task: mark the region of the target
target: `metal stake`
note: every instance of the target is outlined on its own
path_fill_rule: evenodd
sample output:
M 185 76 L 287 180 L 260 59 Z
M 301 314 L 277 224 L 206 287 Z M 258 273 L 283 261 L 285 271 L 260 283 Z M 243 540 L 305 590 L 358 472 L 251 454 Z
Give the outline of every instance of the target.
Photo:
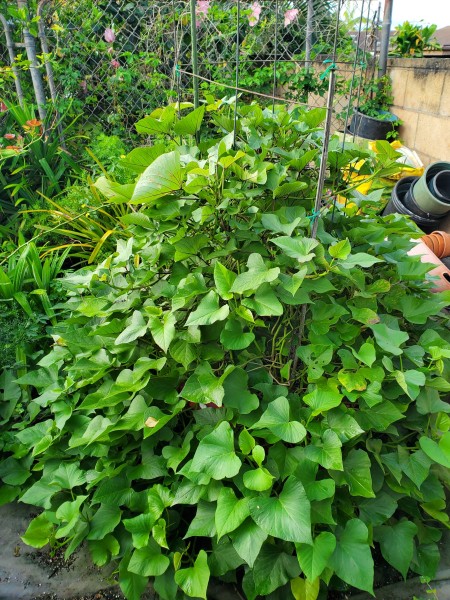
M 45 5 L 50 0 L 40 0 L 37 9 L 37 15 L 39 18 L 38 25 L 39 35 L 42 51 L 44 55 L 44 62 L 47 75 L 47 79 L 51 97 L 54 107 L 57 120 L 57 125 L 58 133 L 62 148 L 66 150 L 65 138 L 61 121 L 60 113 L 57 107 L 57 94 L 52 65 L 48 57 L 50 53 L 47 40 L 44 21 L 42 17 L 42 12 Z
M 237 124 L 238 93 L 239 81 L 239 70 L 240 48 L 240 8 L 241 10 L 240 0 L 237 0 L 237 23 L 236 42 L 235 61 L 236 59 L 235 74 L 235 96 L 234 115 L 233 138 L 233 147 L 236 148 Z
M 196 15 L 196 0 L 190 0 L 191 24 L 191 39 L 192 65 L 193 79 L 194 101 L 194 107 L 197 108 L 199 107 L 199 90 L 198 69 L 198 59 L 197 38 Z

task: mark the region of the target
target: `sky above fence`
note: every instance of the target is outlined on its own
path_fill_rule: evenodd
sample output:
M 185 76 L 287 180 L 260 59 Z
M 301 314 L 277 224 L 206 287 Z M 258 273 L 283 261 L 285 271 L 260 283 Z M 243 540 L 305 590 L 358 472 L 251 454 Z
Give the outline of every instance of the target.
M 392 26 L 394 27 L 406 21 L 417 23 L 423 21 L 423 25 L 436 24 L 439 28 L 447 26 L 450 26 L 450 2 L 447 0 L 416 0 L 393 0 Z M 381 0 L 381 15 L 383 15 L 384 5 L 384 0 Z

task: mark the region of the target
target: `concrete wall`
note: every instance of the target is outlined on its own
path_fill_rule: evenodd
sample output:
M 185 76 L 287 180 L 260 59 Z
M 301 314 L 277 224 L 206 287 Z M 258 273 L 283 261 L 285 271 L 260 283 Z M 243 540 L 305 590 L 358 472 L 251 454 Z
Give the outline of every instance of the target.
M 393 58 L 388 60 L 388 72 L 392 79 L 394 99 L 394 104 L 390 110 L 405 122 L 400 128 L 400 137 L 405 145 L 416 151 L 425 165 L 440 160 L 450 161 L 450 58 Z

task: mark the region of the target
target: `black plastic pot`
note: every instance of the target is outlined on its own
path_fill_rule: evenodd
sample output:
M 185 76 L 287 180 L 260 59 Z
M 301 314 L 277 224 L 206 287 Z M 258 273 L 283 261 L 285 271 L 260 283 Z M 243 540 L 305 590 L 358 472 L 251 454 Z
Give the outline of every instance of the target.
M 392 191 L 390 200 L 383 212 L 383 216 L 396 213 L 409 216 L 424 232 L 431 232 L 439 228 L 440 219 L 435 217 L 433 218 L 417 214 L 408 208 L 405 204 L 405 198 L 411 187 L 418 178 L 416 177 L 409 176 L 398 181 Z M 426 215 L 426 213 L 422 213 L 422 215 Z
M 380 115 L 383 115 L 384 118 L 380 118 L 370 117 L 362 113 L 357 109 L 355 109 L 349 126 L 350 133 L 366 139 L 377 140 L 386 140 L 388 134 L 395 130 L 395 123 L 398 122 L 398 117 L 386 111 L 380 111 Z
M 415 200 L 414 193 L 414 184 L 420 178 L 411 176 L 404 178 L 399 182 L 404 182 L 401 186 L 407 188 L 404 196 L 403 201 L 404 206 L 417 216 L 424 218 L 436 220 L 441 218 L 443 216 L 433 213 L 428 213 L 422 210 Z M 403 198 L 402 190 L 396 194 L 400 194 Z

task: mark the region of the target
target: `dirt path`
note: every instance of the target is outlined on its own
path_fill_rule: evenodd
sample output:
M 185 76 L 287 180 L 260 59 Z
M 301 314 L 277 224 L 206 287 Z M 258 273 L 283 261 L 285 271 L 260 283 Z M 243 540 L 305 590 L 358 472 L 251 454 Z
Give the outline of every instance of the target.
M 66 563 L 61 555 L 52 557 L 47 549 L 34 550 L 24 544 L 19 537 L 27 528 L 29 522 L 34 515 L 32 507 L 20 503 L 0 506 L 0 600 L 123 600 L 123 596 L 111 577 L 112 567 L 100 569 L 92 565 L 86 550 L 82 549 Z M 148 595 L 148 600 L 153 599 L 154 595 Z

